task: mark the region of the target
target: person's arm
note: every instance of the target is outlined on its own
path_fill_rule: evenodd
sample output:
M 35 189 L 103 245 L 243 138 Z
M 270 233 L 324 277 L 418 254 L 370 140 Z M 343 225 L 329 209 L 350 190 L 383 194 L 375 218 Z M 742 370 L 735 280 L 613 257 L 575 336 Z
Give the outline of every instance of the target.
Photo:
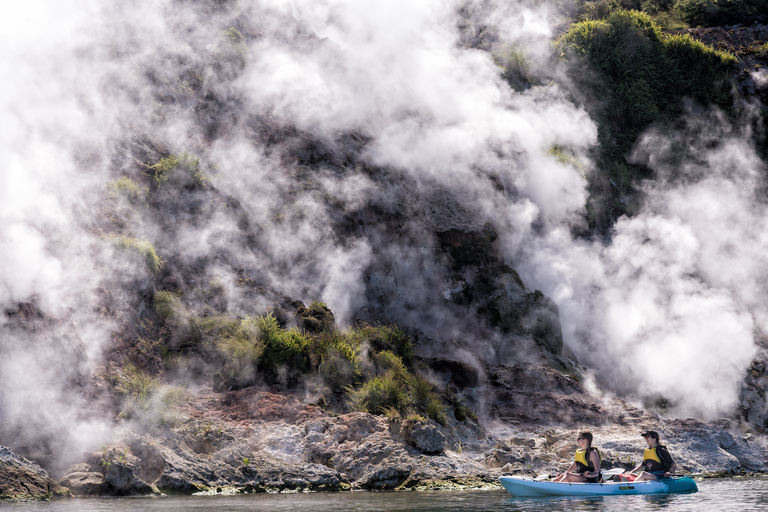
M 643 467 L 643 463 L 642 462 L 635 467 L 635 468 L 628 472 L 630 473 L 634 473 L 642 467 Z
M 676 463 L 673 462 L 671 466 L 669 468 L 665 473 L 665 477 L 667 477 L 672 473 L 676 471 Z
M 591 478 L 596 477 L 600 472 L 600 459 L 598 455 L 596 450 L 592 450 L 590 454 L 590 461 L 592 462 L 592 466 L 596 469 L 592 472 L 588 471 L 584 473 L 584 476 Z
M 662 448 L 657 451 L 660 452 L 666 463 L 667 467 L 663 476 L 667 477 L 676 470 L 676 464 L 666 448 Z

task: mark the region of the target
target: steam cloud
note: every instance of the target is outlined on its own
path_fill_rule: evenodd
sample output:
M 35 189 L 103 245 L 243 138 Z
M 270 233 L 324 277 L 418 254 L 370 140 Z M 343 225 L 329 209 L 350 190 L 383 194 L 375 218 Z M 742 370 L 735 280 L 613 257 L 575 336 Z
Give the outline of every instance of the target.
M 9 312 L 30 301 L 45 314 L 45 328 L 27 330 L 0 314 L 0 422 L 11 428 L 31 421 L 42 426 L 55 421 L 74 451 L 106 427 L 73 397 L 78 381 L 88 377 L 111 341 L 111 332 L 136 320 L 136 289 L 146 285 L 146 269 L 113 246 L 99 223 L 106 186 L 134 163 L 125 145 L 141 145 L 142 136 L 162 141 L 175 153 L 197 154 L 219 190 L 236 198 L 261 231 L 259 250 L 240 250 L 239 231 L 222 209 L 211 213 L 202 227 L 175 213 L 166 219 L 135 219 L 137 230 L 176 264 L 206 263 L 205 275 L 224 284 L 228 309 L 239 313 L 255 307 L 233 287 L 232 267 L 243 267 L 284 293 L 305 300 L 322 299 L 348 324 L 362 308 L 383 308 L 393 320 L 418 327 L 435 339 L 463 339 L 478 359 L 504 363 L 514 359 L 506 340 L 478 338 L 470 317 L 458 317 L 442 303 L 431 232 L 449 229 L 476 230 L 490 220 L 499 233 L 507 263 L 516 268 L 529 288 L 542 290 L 559 304 L 566 346 L 614 393 L 638 397 L 665 396 L 678 414 L 710 418 L 733 411 L 744 372 L 755 353 L 752 331 L 768 327 L 760 306 L 768 292 L 762 273 L 768 248 L 765 208 L 758 199 L 763 164 L 740 134 L 728 133 L 724 121 L 702 123 L 693 113 L 677 140 L 652 132 L 646 135 L 635 154 L 663 177 L 645 190 L 646 204 L 636 218 L 619 220 L 609 244 L 573 239 L 570 229 L 581 222 L 587 195 L 588 150 L 596 143 L 596 125 L 556 84 L 515 92 L 504 82 L 489 52 L 468 47 L 459 26 L 482 26 L 496 34 L 496 43 L 523 49 L 536 76 L 563 80 L 547 56 L 556 12 L 504 2 L 325 1 L 199 2 L 137 0 L 110 7 L 84 0 L 66 4 L 40 1 L 18 4 L 0 27 L 3 81 L 0 85 L 0 307 Z M 333 232 L 321 194 L 290 190 L 295 164 L 254 135 L 255 126 L 299 129 L 338 153 L 351 143 L 367 162 L 391 173 L 390 188 L 382 190 L 361 170 L 340 174 L 318 165 L 315 182 L 321 191 L 338 199 L 346 211 L 363 211 L 369 202 L 410 216 L 397 237 L 374 230 L 342 242 Z M 194 81 L 217 98 L 207 110 L 193 107 L 184 91 Z M 243 41 L 227 42 L 223 32 L 231 27 L 242 29 Z M 549 154 L 554 145 L 569 149 L 570 164 Z M 692 149 L 687 160 L 672 154 L 682 144 Z M 106 300 L 116 315 L 99 312 Z

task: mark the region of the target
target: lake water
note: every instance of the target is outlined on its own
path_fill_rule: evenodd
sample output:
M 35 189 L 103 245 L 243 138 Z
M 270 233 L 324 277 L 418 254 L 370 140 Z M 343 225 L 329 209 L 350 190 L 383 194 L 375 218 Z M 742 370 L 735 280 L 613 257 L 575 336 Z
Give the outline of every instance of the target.
M 0 511 L 7 512 L 191 512 L 225 511 L 240 512 L 280 511 L 357 512 L 427 512 L 512 511 L 517 512 L 540 511 L 562 512 L 581 511 L 622 512 L 645 512 L 651 510 L 664 510 L 679 512 L 768 511 L 768 478 L 705 480 L 697 482 L 700 491 L 694 494 L 653 496 L 617 496 L 590 498 L 512 498 L 506 491 L 416 492 L 361 492 L 282 494 L 258 494 L 254 495 L 65 500 L 48 503 L 22 504 L 0 504 Z

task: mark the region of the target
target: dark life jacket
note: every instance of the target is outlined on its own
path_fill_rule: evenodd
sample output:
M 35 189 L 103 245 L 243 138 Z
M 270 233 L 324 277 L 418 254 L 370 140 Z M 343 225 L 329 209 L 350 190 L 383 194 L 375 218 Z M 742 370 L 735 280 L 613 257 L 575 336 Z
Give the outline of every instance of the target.
M 643 463 L 645 470 L 649 472 L 668 471 L 671 467 L 673 463 L 673 460 L 668 451 L 664 445 L 658 445 L 654 448 L 649 447 L 645 449 L 643 457 Z
M 594 450 L 598 455 L 598 460 L 601 461 L 601 457 L 600 453 L 598 449 L 594 447 L 590 447 L 588 450 L 578 449 L 575 454 L 575 462 L 577 466 L 577 473 L 592 472 L 599 471 L 599 466 L 596 470 L 589 456 L 589 454 Z

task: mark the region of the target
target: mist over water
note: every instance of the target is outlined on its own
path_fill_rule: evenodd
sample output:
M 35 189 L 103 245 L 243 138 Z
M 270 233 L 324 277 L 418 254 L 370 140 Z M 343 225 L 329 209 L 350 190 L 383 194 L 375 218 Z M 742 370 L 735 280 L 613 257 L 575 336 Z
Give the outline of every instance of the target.
M 74 452 L 108 432 L 110 419 L 91 409 L 80 392 L 118 331 L 138 322 L 139 295 L 151 288 L 152 278 L 140 257 L 116 248 L 104 215 L 110 182 L 147 164 L 137 156 L 153 145 L 199 157 L 201 167 L 223 196 L 232 195 L 247 214 L 259 243 L 246 245 L 227 205 L 206 212 L 204 224 L 170 206 L 164 219 L 125 214 L 135 236 L 153 242 L 162 258 L 179 269 L 203 265 L 202 279 L 222 287 L 226 310 L 234 314 L 264 313 L 271 298 L 246 296 L 235 284 L 238 268 L 280 293 L 303 301 L 324 300 L 345 326 L 372 309 L 381 318 L 413 327 L 472 359 L 507 364 L 524 355 L 510 349 L 510 342 L 478 325 L 474 316 L 446 305 L 434 231 L 478 231 L 489 221 L 498 234 L 506 263 L 518 270 L 528 289 L 540 289 L 559 305 L 565 345 L 609 393 L 640 399 L 664 397 L 672 403 L 671 414 L 709 419 L 733 413 L 746 368 L 755 354 L 754 331 L 768 328 L 764 308 L 768 285 L 762 275 L 768 247 L 766 207 L 760 197 L 765 169 L 745 134 L 737 132 L 715 113 L 693 113 L 675 134 L 652 130 L 644 136 L 632 157 L 647 164 L 660 178 L 644 187 L 644 202 L 636 217 L 619 219 L 609 240 L 590 241 L 571 235 L 584 222 L 590 149 L 597 143 L 596 125 L 575 102 L 549 48 L 557 15 L 551 8 L 492 2 L 322 1 L 209 2 L 136 0 L 115 5 L 73 0 L 65 3 L 38 1 L 15 5 L 0 24 L 1 73 L 0 116 L 0 307 L 14 314 L 0 315 L 0 422 L 8 439 L 32 447 L 39 436 L 59 440 Z M 467 40 L 477 26 L 494 35 L 494 47 L 514 46 L 525 52 L 541 85 L 516 92 L 505 82 L 491 52 L 472 47 Z M 308 167 L 295 160 L 295 140 L 310 140 L 321 157 L 306 190 L 295 185 Z M 391 231 L 365 224 L 368 205 L 405 219 Z M 339 213 L 356 215 L 362 227 L 355 236 L 339 237 L 332 227 Z M 191 204 L 195 199 L 184 195 L 168 196 L 168 204 Z M 555 146 L 567 149 L 566 161 L 550 153 Z M 339 212 L 329 209 L 326 198 L 335 197 Z M 33 303 L 36 309 L 21 310 L 18 303 Z M 351 164 L 324 165 L 323 158 Z M 296 135 L 270 140 L 277 132 Z

